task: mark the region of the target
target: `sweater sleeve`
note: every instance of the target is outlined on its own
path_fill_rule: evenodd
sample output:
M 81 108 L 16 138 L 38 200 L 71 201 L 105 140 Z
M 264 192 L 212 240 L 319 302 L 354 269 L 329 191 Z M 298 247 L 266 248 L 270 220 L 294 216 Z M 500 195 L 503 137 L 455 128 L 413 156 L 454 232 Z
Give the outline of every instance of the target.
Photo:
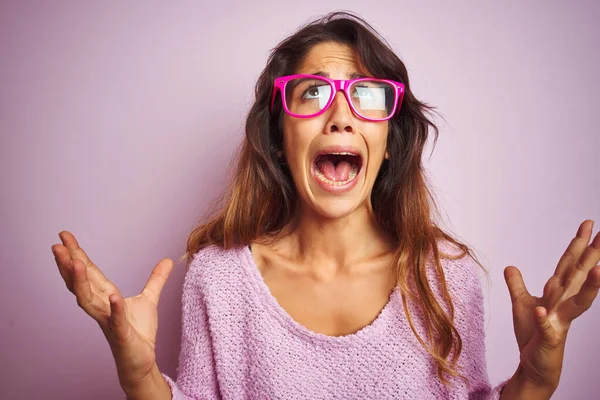
M 463 373 L 469 380 L 468 395 L 468 400 L 498 400 L 502 390 L 507 383 L 509 379 L 503 381 L 494 386 L 490 384 L 487 370 L 485 341 L 483 293 L 478 271 L 482 271 L 472 258 L 466 257 L 459 261 L 460 265 L 462 282 L 456 282 L 459 284 L 457 290 L 462 299 L 457 302 L 455 310 L 455 323 L 463 341 L 463 350 L 461 354 Z
M 182 319 L 181 348 L 176 382 L 166 374 L 162 374 L 172 390 L 172 400 L 205 400 L 220 399 L 219 388 L 217 380 L 207 313 L 202 288 L 201 260 L 197 257 L 190 264 L 184 279 L 182 299 Z

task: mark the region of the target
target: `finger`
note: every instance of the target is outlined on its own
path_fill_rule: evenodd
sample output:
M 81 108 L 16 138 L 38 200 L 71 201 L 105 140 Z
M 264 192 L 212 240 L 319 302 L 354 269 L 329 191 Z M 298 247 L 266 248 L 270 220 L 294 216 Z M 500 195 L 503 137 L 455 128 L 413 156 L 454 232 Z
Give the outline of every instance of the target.
M 568 292 L 572 290 L 571 294 L 578 292 L 581 286 L 588 276 L 589 272 L 600 260 L 600 232 L 598 232 L 591 244 L 587 246 L 572 269 L 565 283 Z
M 87 312 L 90 306 L 93 301 L 93 294 L 91 290 L 91 286 L 87 277 L 87 267 L 79 260 L 76 259 L 72 261 L 73 277 L 73 291 L 76 296 L 78 305 L 82 308 Z
M 119 294 L 112 294 L 109 296 L 110 310 L 111 308 L 110 325 L 117 345 L 128 342 L 130 325 L 126 313 L 125 301 Z
M 588 244 L 591 237 L 593 224 L 593 220 L 585 220 L 579 227 L 575 238 L 572 239 L 569 245 L 561 257 L 554 272 L 554 276 L 560 277 L 562 283 L 565 284 L 572 266 L 578 260 Z
M 504 276 L 509 292 L 511 298 L 511 302 L 513 303 L 522 296 L 531 297 L 531 296 L 526 287 L 519 269 L 513 266 L 509 266 L 504 269 Z
M 143 294 L 148 295 L 153 303 L 157 306 L 160 296 L 161 292 L 172 270 L 173 266 L 173 262 L 170 258 L 165 258 L 159 262 L 153 270 L 142 292 Z
M 564 290 L 563 285 L 560 278 L 554 275 L 549 278 L 544 287 L 543 292 L 543 298 L 547 303 L 545 304 L 553 304 L 560 296 Z
M 570 323 L 584 312 L 588 310 L 591 306 L 598 293 L 600 286 L 600 265 L 598 265 L 589 271 L 587 278 L 578 293 L 567 300 L 561 305 L 557 311 L 560 318 L 565 322 Z
M 73 262 L 73 292 L 77 299 L 77 303 L 86 313 L 99 322 L 101 322 L 102 317 L 108 314 L 106 305 L 101 298 L 94 294 L 89 280 L 87 274 L 87 268 L 81 260 L 75 259 Z
M 64 246 L 68 249 L 71 254 L 71 258 L 77 258 L 84 262 L 88 266 L 92 263 L 90 259 L 83 249 L 79 246 L 78 242 L 74 236 L 74 235 L 67 231 L 60 231 L 59 236 L 62 241 Z
M 553 347 L 557 346 L 560 342 L 559 337 L 556 331 L 553 327 L 548 317 L 547 309 L 541 306 L 539 306 L 534 308 L 534 316 L 536 329 L 540 335 L 543 344 L 549 347 Z
M 114 290 L 110 282 L 102 272 L 90 259 L 83 249 L 79 245 L 73 234 L 67 231 L 61 231 L 59 236 L 63 242 L 64 246 L 68 251 L 71 259 L 79 259 L 88 267 L 87 271 L 89 280 L 97 287 L 98 291 L 110 291 Z
M 72 260 L 68 249 L 64 246 L 60 244 L 56 244 L 52 246 L 52 251 L 54 255 L 56 263 L 58 267 L 60 273 L 68 289 L 72 292 L 73 290 L 73 270 L 71 262 Z

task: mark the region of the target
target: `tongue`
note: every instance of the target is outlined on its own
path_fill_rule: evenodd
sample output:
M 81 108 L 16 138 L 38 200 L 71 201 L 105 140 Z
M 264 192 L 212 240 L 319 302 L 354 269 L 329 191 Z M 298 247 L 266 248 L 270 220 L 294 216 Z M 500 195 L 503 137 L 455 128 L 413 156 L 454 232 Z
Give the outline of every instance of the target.
M 348 180 L 349 174 L 351 170 L 351 164 L 346 161 L 341 161 L 335 166 L 333 162 L 327 159 L 319 161 L 317 166 L 323 175 L 328 179 L 332 181 L 344 181 Z

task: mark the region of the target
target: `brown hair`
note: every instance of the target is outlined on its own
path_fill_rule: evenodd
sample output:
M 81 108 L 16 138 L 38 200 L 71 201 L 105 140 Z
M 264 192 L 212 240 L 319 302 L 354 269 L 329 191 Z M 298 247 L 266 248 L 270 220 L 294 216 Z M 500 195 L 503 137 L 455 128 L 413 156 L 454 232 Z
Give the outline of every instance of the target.
M 462 349 L 462 339 L 453 324 L 454 308 L 445 280 L 440 257 L 455 259 L 469 254 L 477 263 L 484 270 L 467 245 L 460 242 L 439 228 L 432 218 L 440 215 L 427 184 L 421 158 L 428 136 L 428 128 L 432 127 L 435 133 L 434 147 L 439 134 L 438 128 L 424 114 L 435 111 L 433 107 L 416 99 L 411 90 L 406 67 L 382 37 L 365 20 L 346 12 L 334 12 L 305 25 L 273 49 L 255 87 L 255 101 L 248 115 L 245 128 L 246 135 L 241 146 L 236 169 L 227 191 L 223 196 L 216 211 L 207 222 L 196 227 L 188 237 L 186 254 L 182 257 L 190 261 L 195 253 L 211 244 L 227 249 L 239 246 L 246 246 L 258 238 L 276 236 L 292 221 L 298 197 L 289 171 L 279 160 L 276 153 L 282 149 L 281 101 L 274 102 L 278 106 L 271 113 L 269 109 L 274 80 L 280 76 L 292 74 L 309 50 L 318 43 L 333 42 L 351 46 L 357 51 L 361 63 L 373 76 L 402 82 L 405 86 L 405 94 L 401 108 L 395 117 L 390 120 L 387 148 L 391 158 L 383 163 L 373 187 L 371 199 L 374 213 L 380 227 L 397 247 L 394 262 L 394 271 L 402 296 L 403 306 L 413 333 L 438 364 L 438 375 L 444 385 L 448 384 L 445 373 L 468 380 L 454 369 Z M 406 304 L 407 296 L 419 306 L 423 313 L 430 346 L 425 343 L 415 329 Z M 444 311 L 427 280 L 426 264 L 430 251 L 433 256 L 436 273 L 443 299 L 448 308 L 448 314 Z M 437 242 L 446 240 L 462 250 L 460 255 L 452 257 L 438 250 Z M 447 360 L 452 351 L 452 361 Z

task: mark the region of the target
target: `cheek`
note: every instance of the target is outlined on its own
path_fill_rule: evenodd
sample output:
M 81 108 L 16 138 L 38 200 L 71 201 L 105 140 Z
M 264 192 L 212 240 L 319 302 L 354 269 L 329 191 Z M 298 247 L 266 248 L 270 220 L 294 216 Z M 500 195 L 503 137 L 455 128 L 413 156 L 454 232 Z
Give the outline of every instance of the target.
M 289 162 L 292 167 L 297 166 L 301 163 L 306 163 L 309 152 L 309 149 L 311 144 L 322 128 L 318 121 L 311 119 L 295 119 L 292 121 L 288 120 L 284 120 L 283 139 L 285 157 Z
M 387 149 L 388 130 L 387 125 L 383 127 L 376 127 L 380 129 L 371 129 L 365 133 L 365 138 L 369 151 L 369 157 L 371 161 L 379 163 L 383 159 Z

